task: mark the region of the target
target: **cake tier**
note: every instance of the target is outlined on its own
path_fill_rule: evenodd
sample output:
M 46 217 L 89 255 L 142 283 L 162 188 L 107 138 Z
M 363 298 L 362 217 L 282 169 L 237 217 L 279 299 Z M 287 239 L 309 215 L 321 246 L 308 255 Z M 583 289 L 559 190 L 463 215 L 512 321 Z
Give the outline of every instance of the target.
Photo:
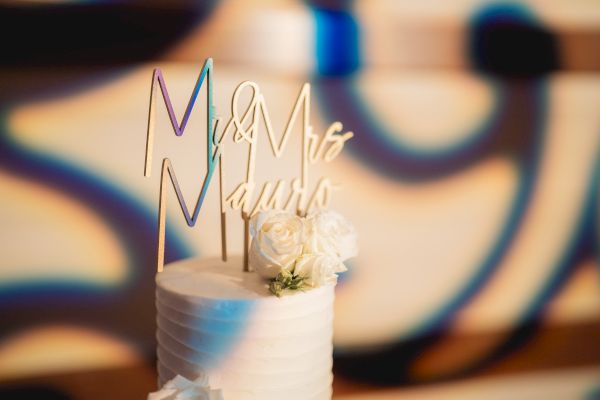
M 288 293 L 279 298 L 269 293 L 266 281 L 257 274 L 242 272 L 242 258 L 233 256 L 227 263 L 217 259 L 189 259 L 170 264 L 157 276 L 156 302 L 157 310 L 158 368 L 160 385 L 179 374 L 191 380 L 206 374 L 212 388 L 222 389 L 225 400 L 268 399 L 304 400 L 331 399 L 332 327 L 334 286 L 327 286 L 302 292 Z

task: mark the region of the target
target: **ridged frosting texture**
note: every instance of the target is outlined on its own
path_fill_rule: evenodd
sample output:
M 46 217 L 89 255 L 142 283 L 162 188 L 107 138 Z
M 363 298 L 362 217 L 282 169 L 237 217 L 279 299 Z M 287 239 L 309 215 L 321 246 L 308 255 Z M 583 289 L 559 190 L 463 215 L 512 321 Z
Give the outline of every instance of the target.
M 222 389 L 225 400 L 281 400 L 316 400 L 331 398 L 332 328 L 334 289 L 331 285 L 278 297 L 273 296 L 268 290 L 266 281 L 255 273 L 244 273 L 241 258 L 232 258 L 227 264 L 217 259 L 191 259 L 169 264 L 157 275 L 156 304 L 157 308 L 158 372 L 161 385 L 178 374 L 191 380 L 206 374 L 211 388 Z

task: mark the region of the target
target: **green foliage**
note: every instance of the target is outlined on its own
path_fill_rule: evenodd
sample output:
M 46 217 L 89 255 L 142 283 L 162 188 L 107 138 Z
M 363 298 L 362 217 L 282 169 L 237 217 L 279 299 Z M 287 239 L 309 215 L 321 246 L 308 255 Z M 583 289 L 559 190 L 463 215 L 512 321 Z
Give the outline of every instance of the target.
M 284 290 L 304 290 L 306 277 L 297 276 L 286 270 L 282 270 L 277 276 L 277 277 L 271 280 L 269 284 L 269 288 L 270 292 L 279 297 L 281 296 Z

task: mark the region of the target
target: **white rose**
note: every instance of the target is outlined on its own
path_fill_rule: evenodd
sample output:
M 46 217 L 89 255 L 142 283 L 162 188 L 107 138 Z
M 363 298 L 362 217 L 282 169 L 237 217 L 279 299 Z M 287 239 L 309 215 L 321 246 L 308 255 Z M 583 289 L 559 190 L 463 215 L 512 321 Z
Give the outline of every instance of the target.
M 148 394 L 147 400 L 223 400 L 223 395 L 221 390 L 211 390 L 206 381 L 206 377 L 202 377 L 192 381 L 178 375 L 176 377 L 164 384 L 164 385 L 159 391 Z
M 263 278 L 275 278 L 283 270 L 291 271 L 297 258 L 302 254 L 305 235 L 304 221 L 298 216 L 284 211 L 274 210 L 256 214 L 251 221 L 251 227 L 252 241 L 249 253 L 249 263 Z
M 314 214 L 307 219 L 308 225 L 308 237 L 305 252 L 315 254 L 326 254 L 337 257 L 342 262 L 357 255 L 358 251 L 356 229 L 343 216 L 336 212 L 323 210 Z
M 300 276 L 305 278 L 305 284 L 312 287 L 317 287 L 329 284 L 335 284 L 337 281 L 337 277 L 336 273 L 346 271 L 345 266 L 340 262 L 338 258 L 327 254 L 305 254 L 296 263 L 294 271 L 294 275 Z

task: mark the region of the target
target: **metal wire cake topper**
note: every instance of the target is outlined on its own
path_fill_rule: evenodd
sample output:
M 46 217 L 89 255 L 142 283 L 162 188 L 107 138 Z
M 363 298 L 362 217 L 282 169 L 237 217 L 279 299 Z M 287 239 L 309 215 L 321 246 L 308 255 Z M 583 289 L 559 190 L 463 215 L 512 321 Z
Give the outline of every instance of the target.
M 244 223 L 244 270 L 248 272 L 249 219 L 258 212 L 273 209 L 295 210 L 298 215 L 304 216 L 313 209 L 324 208 L 329 204 L 332 192 L 336 187 L 329 178 L 321 177 L 313 192 L 309 194 L 308 166 L 319 161 L 331 162 L 340 154 L 346 141 L 353 137 L 353 132 L 342 132 L 344 126 L 339 122 L 331 123 L 324 135 L 315 134 L 310 123 L 310 83 L 304 83 L 297 97 L 283 133 L 279 138 L 274 132 L 266 103 L 257 83 L 247 81 L 240 83 L 233 93 L 231 105 L 231 116 L 219 135 L 218 128 L 220 120 L 216 118 L 213 102 L 213 62 L 211 58 L 205 61 L 192 92 L 181 123 L 177 121 L 162 72 L 158 68 L 154 70 L 151 88 L 145 158 L 144 176 L 151 177 L 151 169 L 155 131 L 155 109 L 157 84 L 160 88 L 175 136 L 182 136 L 202 86 L 205 81 L 207 98 L 206 154 L 207 164 L 199 195 L 192 213 L 185 201 L 173 166 L 169 158 L 162 158 L 158 211 L 158 238 L 157 271 L 161 272 L 164 268 L 167 175 L 173 185 L 178 201 L 188 226 L 195 226 L 214 172 L 218 164 L 221 225 L 221 251 L 223 260 L 227 261 L 227 243 L 226 218 L 228 209 L 239 210 Z M 290 180 L 288 199 L 284 199 L 286 183 L 282 178 L 273 183 L 265 182 L 259 192 L 255 180 L 257 142 L 261 117 L 264 124 L 272 153 L 277 158 L 281 158 L 295 123 L 302 111 L 302 155 L 300 163 L 300 176 Z M 244 181 L 240 182 L 230 194 L 224 194 L 227 172 L 224 166 L 226 142 L 228 136 L 233 144 L 248 144 L 248 155 Z M 238 101 L 241 93 L 248 89 L 252 90 L 252 97 L 246 108 L 241 114 L 238 109 Z

